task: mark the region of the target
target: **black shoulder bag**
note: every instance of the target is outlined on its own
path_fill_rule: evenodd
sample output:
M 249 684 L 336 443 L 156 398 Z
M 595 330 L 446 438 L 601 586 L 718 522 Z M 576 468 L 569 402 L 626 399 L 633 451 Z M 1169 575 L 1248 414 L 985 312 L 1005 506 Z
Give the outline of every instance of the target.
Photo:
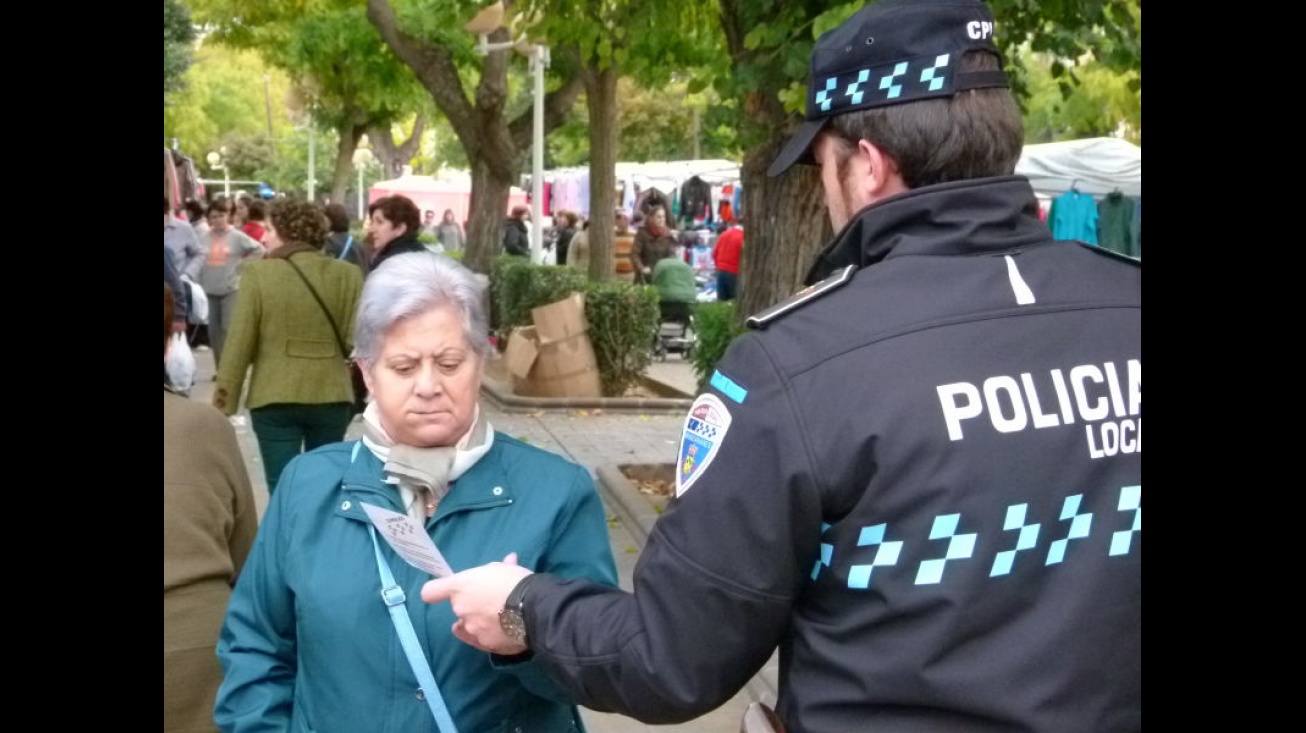
M 348 368 L 354 393 L 354 398 L 352 406 L 352 414 L 359 414 L 365 409 L 366 405 L 367 388 L 360 369 L 354 361 L 350 358 L 339 328 L 326 305 L 311 283 L 301 270 L 289 257 L 284 260 L 289 264 L 304 283 L 322 310 L 331 326 L 339 348 Z

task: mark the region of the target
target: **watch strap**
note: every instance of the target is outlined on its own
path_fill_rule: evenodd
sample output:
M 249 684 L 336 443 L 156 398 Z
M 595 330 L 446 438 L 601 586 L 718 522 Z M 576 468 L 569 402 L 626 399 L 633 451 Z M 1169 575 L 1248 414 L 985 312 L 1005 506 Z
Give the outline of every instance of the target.
M 505 608 L 515 610 L 520 613 L 524 607 L 524 599 L 529 586 L 536 576 L 534 572 L 520 580 L 514 587 L 505 601 Z

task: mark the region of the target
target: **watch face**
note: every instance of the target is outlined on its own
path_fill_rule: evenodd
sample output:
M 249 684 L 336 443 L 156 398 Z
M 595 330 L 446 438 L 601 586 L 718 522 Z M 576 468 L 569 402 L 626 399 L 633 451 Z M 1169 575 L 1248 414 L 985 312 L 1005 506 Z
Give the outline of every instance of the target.
M 517 643 L 526 645 L 526 630 L 524 620 L 520 614 L 516 609 L 505 609 L 500 611 L 499 618 L 501 627 L 507 636 Z

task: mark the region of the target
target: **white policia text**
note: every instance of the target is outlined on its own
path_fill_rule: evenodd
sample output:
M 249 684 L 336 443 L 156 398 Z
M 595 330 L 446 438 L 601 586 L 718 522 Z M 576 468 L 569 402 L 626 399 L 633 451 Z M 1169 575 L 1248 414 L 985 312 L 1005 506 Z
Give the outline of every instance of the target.
M 936 386 L 950 440 L 963 440 L 963 421 L 987 414 L 994 429 L 1003 433 L 1019 432 L 1030 426 L 1039 429 L 1084 422 L 1090 458 L 1141 452 L 1141 359 L 1128 359 L 1123 375 L 1114 362 L 1074 366 L 1067 371 L 1053 369 L 1038 381 L 1028 371 L 1018 377 L 998 376 L 985 379 L 981 387 L 965 381 Z M 1057 407 L 1051 412 L 1044 412 L 1044 404 Z

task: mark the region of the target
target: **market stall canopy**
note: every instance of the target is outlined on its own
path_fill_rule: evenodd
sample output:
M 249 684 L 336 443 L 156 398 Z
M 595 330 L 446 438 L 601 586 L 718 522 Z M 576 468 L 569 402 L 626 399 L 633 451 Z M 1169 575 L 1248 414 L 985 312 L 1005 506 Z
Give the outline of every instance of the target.
M 412 200 L 421 211 L 431 210 L 436 212 L 437 222 L 447 208 L 452 210 L 458 222 L 463 223 L 469 219 L 471 187 L 470 174 L 464 171 L 447 172 L 438 178 L 421 175 L 411 175 L 405 170 L 406 174 L 394 179 L 376 182 L 369 189 L 368 203 L 389 195 L 403 195 Z M 529 206 L 527 192 L 517 187 L 511 187 L 505 217 L 510 213 L 512 208 L 517 205 Z
M 738 182 L 740 178 L 740 165 L 732 161 L 720 159 L 704 159 L 702 160 L 630 162 L 618 162 L 615 167 L 616 176 L 620 180 L 631 178 L 642 187 L 655 187 L 667 192 L 675 188 L 690 178 L 696 176 L 711 185 Z
M 1129 197 L 1141 197 L 1141 148 L 1125 140 L 1105 137 L 1051 143 L 1026 145 L 1014 173 L 1028 177 L 1035 191 L 1042 194 L 1057 196 L 1074 188 L 1082 193 L 1101 197 L 1116 190 Z

